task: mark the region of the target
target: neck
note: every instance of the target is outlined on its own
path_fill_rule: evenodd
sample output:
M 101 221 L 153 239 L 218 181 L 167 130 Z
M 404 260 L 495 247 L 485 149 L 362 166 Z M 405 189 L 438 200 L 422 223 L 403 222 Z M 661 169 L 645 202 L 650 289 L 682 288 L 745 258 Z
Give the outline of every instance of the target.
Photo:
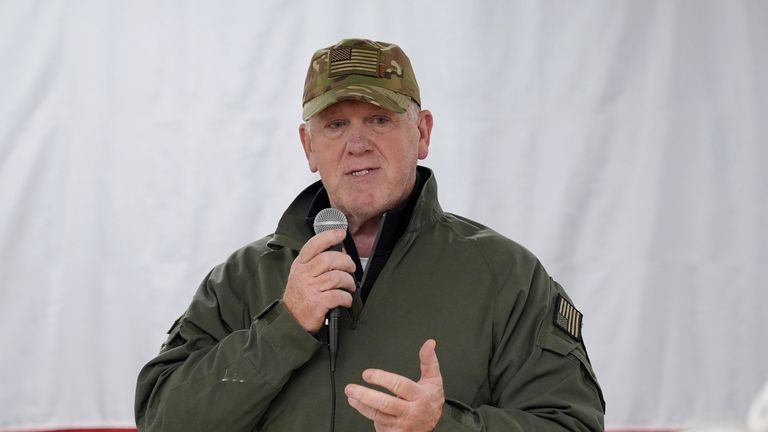
M 349 220 L 349 231 L 353 237 L 359 256 L 365 258 L 369 257 L 373 252 L 374 243 L 379 229 L 379 222 L 381 218 L 381 215 L 366 219 L 360 219 L 353 216 Z

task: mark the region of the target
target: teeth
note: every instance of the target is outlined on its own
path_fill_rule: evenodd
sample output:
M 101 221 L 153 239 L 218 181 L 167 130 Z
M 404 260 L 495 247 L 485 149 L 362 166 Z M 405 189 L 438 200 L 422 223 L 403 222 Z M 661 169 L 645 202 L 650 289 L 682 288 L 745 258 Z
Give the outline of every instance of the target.
M 369 173 L 369 170 L 363 170 L 361 171 L 357 171 L 352 173 L 353 176 L 363 176 Z

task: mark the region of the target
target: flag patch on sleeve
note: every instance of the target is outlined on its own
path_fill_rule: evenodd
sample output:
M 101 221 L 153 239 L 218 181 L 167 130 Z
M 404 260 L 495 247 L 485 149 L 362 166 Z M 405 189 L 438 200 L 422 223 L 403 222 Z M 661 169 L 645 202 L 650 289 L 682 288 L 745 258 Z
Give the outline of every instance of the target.
M 554 324 L 575 340 L 580 342 L 582 341 L 581 330 L 583 315 L 564 297 L 560 294 L 557 295 L 555 306 L 555 311 Z

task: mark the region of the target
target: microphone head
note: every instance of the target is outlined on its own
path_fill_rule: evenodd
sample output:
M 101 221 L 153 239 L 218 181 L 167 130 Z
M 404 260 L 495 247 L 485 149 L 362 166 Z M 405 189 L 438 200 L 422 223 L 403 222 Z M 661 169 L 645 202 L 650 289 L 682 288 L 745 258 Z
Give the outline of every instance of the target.
M 313 227 L 316 235 L 327 230 L 340 229 L 346 230 L 348 226 L 347 219 L 343 212 L 335 208 L 326 208 L 318 212 L 314 220 Z

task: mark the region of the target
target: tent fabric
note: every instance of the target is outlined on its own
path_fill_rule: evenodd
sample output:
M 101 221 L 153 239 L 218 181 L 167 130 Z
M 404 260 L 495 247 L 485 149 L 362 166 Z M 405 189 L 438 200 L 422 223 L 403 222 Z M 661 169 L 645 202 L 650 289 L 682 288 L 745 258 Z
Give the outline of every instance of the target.
M 436 117 L 428 165 L 436 171 L 443 208 L 485 223 L 531 249 L 584 313 L 584 337 L 607 401 L 608 429 L 666 428 L 745 419 L 750 402 L 768 378 L 768 291 L 761 275 L 768 258 L 768 170 L 768 3 L 756 0 L 539 1 L 392 1 L 385 4 L 343 1 L 99 1 L 0 1 L 0 402 L 0 430 L 106 427 L 133 427 L 133 391 L 138 369 L 155 354 L 174 318 L 183 312 L 203 275 L 237 248 L 272 231 L 284 207 L 316 176 L 309 172 L 298 139 L 303 81 L 312 52 L 348 36 L 398 42 L 410 56 L 421 87 L 423 103 Z

